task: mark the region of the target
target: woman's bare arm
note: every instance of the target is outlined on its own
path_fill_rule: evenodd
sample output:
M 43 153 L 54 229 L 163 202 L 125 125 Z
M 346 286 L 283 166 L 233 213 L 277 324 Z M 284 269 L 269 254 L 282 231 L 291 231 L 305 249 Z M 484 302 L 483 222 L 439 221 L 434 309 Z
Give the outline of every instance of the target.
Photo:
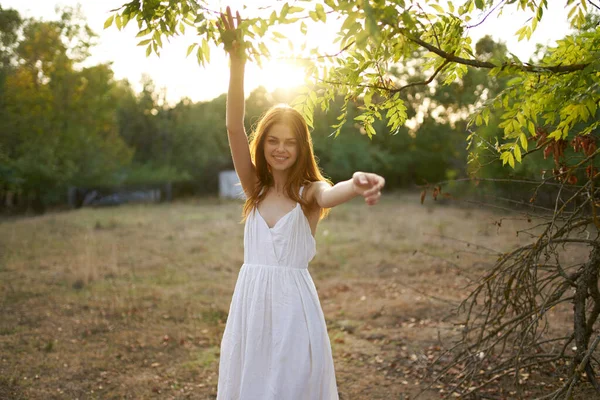
M 385 184 L 384 178 L 378 175 L 371 173 L 355 172 L 352 179 L 340 182 L 332 186 L 325 182 L 314 182 L 307 193 L 309 200 L 313 197 L 317 205 L 321 208 L 331 208 L 344 203 L 357 196 L 363 196 L 367 205 L 373 205 L 377 203 L 381 195 L 380 191 Z
M 234 37 L 232 43 L 226 43 L 226 49 L 230 56 L 230 78 L 227 98 L 226 113 L 226 125 L 228 133 L 228 138 L 235 170 L 240 180 L 243 190 L 248 194 L 252 192 L 256 183 L 256 179 L 255 168 L 252 162 L 248 140 L 244 126 L 245 103 L 244 96 L 244 86 L 245 58 L 241 46 L 242 40 L 239 25 L 241 21 L 239 13 L 237 15 L 238 29 L 236 29 L 233 17 L 230 8 L 227 6 L 227 14 L 221 17 L 224 32 L 234 32 L 234 36 L 229 33 L 229 37 Z

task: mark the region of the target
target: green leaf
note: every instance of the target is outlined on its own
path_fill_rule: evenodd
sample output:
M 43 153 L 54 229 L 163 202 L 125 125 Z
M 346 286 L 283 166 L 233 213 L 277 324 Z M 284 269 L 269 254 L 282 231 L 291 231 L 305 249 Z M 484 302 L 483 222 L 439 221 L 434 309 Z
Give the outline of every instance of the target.
M 528 121 L 528 130 L 531 135 L 534 136 L 536 135 L 534 123 L 532 121 Z M 522 146 L 525 148 L 526 148 L 526 146 Z
M 150 55 L 152 51 L 152 46 L 153 45 L 149 44 L 146 50 L 146 57 L 150 56 Z
M 527 151 L 528 147 L 528 143 L 527 138 L 525 134 L 521 132 L 520 136 L 519 136 L 521 144 L 521 148 L 522 146 L 524 150 Z
M 206 39 L 204 38 L 203 37 L 202 44 L 202 52 L 207 63 L 211 62 L 210 61 L 210 48 L 208 43 Z
M 326 14 L 322 5 L 323 4 L 317 4 L 316 7 L 315 11 L 318 17 L 318 19 L 322 21 L 322 22 L 326 22 Z
M 349 14 L 347 18 L 344 21 L 340 30 L 341 31 L 343 31 L 349 29 L 356 21 L 356 16 L 353 14 Z
M 186 57 L 188 57 L 192 52 L 197 45 L 198 47 L 198 43 L 194 43 L 188 47 Z
M 512 153 L 505 153 L 508 154 L 508 162 L 512 169 L 513 168 L 514 170 L 515 165 L 515 161 L 514 157 Z
M 365 94 L 363 99 L 365 106 L 369 107 L 372 103 L 372 100 L 373 92 L 371 91 Z
M 143 30 L 140 30 L 136 36 L 136 38 L 138 37 L 142 37 L 147 35 L 151 33 L 153 31 L 149 28 L 147 28 Z
M 374 135 L 376 135 L 376 132 L 372 125 L 372 124 L 367 123 L 366 125 L 365 123 L 365 128 L 366 132 L 370 139 Z
M 109 16 L 105 22 L 104 25 L 104 29 L 106 29 L 111 26 L 114 20 L 115 16 L 114 14 L 110 16 Z
M 313 109 L 312 109 L 308 107 L 304 107 L 303 110 L 302 114 L 304 117 L 309 127 L 314 129 L 313 118 Z
M 312 89 L 309 93 L 309 99 L 310 99 L 312 103 L 311 104 L 313 105 L 317 104 L 318 100 L 316 92 L 313 90 Z
M 143 40 L 138 43 L 137 46 L 144 46 L 148 44 L 153 40 L 151 39 L 145 39 L 147 40 Z
M 158 30 L 154 32 L 153 38 L 157 46 L 162 48 L 162 43 L 160 30 L 159 32 Z
M 445 13 L 444 9 L 440 6 L 436 4 L 431 4 L 429 5 L 441 14 L 444 14 Z
M 280 20 L 284 20 L 288 13 L 290 9 L 290 7 L 288 3 L 285 3 L 280 13 Z
M 300 30 L 303 35 L 306 35 L 307 31 L 307 27 L 305 23 L 301 21 Z
M 520 162 L 521 162 L 521 152 L 520 148 L 518 144 L 515 144 L 514 149 L 514 155 L 517 161 Z
M 524 37 L 528 35 L 529 27 L 527 26 L 523 26 L 523 27 L 516 31 L 514 35 L 518 35 L 518 41 L 521 41 Z M 529 34 L 530 36 L 530 33 Z

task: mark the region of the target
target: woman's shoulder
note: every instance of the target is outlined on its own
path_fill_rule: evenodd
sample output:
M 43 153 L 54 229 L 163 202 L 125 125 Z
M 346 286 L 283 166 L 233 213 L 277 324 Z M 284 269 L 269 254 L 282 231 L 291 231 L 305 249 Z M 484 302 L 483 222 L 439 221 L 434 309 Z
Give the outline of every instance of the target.
M 330 182 L 318 180 L 320 181 L 312 181 L 304 184 L 304 196 L 307 201 L 311 202 L 317 192 L 331 187 Z

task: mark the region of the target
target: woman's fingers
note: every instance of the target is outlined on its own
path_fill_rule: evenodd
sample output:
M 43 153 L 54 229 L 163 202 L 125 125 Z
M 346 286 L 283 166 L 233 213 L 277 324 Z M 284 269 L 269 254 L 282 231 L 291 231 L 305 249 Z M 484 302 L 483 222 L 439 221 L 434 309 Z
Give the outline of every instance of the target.
M 375 194 L 380 190 L 377 186 L 375 186 L 367 190 L 363 193 L 363 197 L 367 198 L 370 197 Z
M 379 201 L 380 195 L 379 193 L 378 195 L 372 196 L 368 198 L 365 199 L 366 203 L 369 205 L 374 205 Z
M 220 17 L 220 21 L 219 26 L 220 24 L 223 29 L 224 30 L 229 30 L 229 25 L 227 20 L 227 16 L 223 13 L 221 13 Z
M 230 29 L 234 29 L 235 27 L 233 18 L 231 10 L 229 6 L 227 6 L 227 17 L 229 24 Z
M 375 180 L 370 182 L 372 185 L 372 187 L 365 191 L 363 194 L 364 197 L 369 197 L 378 192 L 383 188 L 384 184 L 383 178 L 377 176 Z
M 384 178 L 376 174 L 372 173 L 356 172 L 353 177 L 355 185 L 360 187 L 359 193 L 364 197 L 365 201 L 368 205 L 372 205 L 376 204 L 381 196 L 381 190 L 384 186 L 385 182 Z
M 378 200 L 381 196 L 381 192 L 378 191 L 369 196 L 366 196 L 365 199 L 369 201 L 370 200 Z
M 385 184 L 385 180 L 381 176 L 374 174 L 365 174 L 371 187 L 362 194 L 365 200 L 368 205 L 372 205 L 376 204 L 379 200 L 381 196 L 381 190 Z
M 220 18 L 221 19 L 224 30 L 232 30 L 236 29 L 236 26 L 234 22 L 234 18 L 230 7 L 228 5 L 225 13 L 221 13 Z M 238 10 L 237 10 L 236 15 L 236 16 L 238 23 L 237 25 L 239 26 L 241 22 L 241 17 Z

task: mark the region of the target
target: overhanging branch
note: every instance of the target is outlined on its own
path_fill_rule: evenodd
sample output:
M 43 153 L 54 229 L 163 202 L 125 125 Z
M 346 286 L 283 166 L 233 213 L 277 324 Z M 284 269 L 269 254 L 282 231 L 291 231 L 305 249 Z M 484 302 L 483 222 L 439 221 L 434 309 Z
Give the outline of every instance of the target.
M 519 69 L 524 72 L 539 73 L 549 72 L 556 73 L 568 73 L 582 70 L 591 64 L 588 63 L 565 65 L 542 66 L 536 65 L 525 65 L 506 62 L 499 65 L 490 62 L 473 59 L 467 59 L 447 52 L 427 42 L 412 34 L 406 29 L 400 29 L 399 32 L 409 40 L 430 51 L 443 58 L 447 61 L 470 66 L 477 68 L 482 68 L 491 69 L 499 67 L 504 68 L 510 67 Z M 387 22 L 385 22 L 389 25 L 394 25 Z
M 434 72 L 430 77 L 430 78 L 425 81 L 418 82 L 414 82 L 403 86 L 399 88 L 391 90 L 390 92 L 393 93 L 399 92 L 407 88 L 415 86 L 426 85 L 430 84 L 433 80 L 446 65 L 450 62 L 449 60 L 445 60 Z

